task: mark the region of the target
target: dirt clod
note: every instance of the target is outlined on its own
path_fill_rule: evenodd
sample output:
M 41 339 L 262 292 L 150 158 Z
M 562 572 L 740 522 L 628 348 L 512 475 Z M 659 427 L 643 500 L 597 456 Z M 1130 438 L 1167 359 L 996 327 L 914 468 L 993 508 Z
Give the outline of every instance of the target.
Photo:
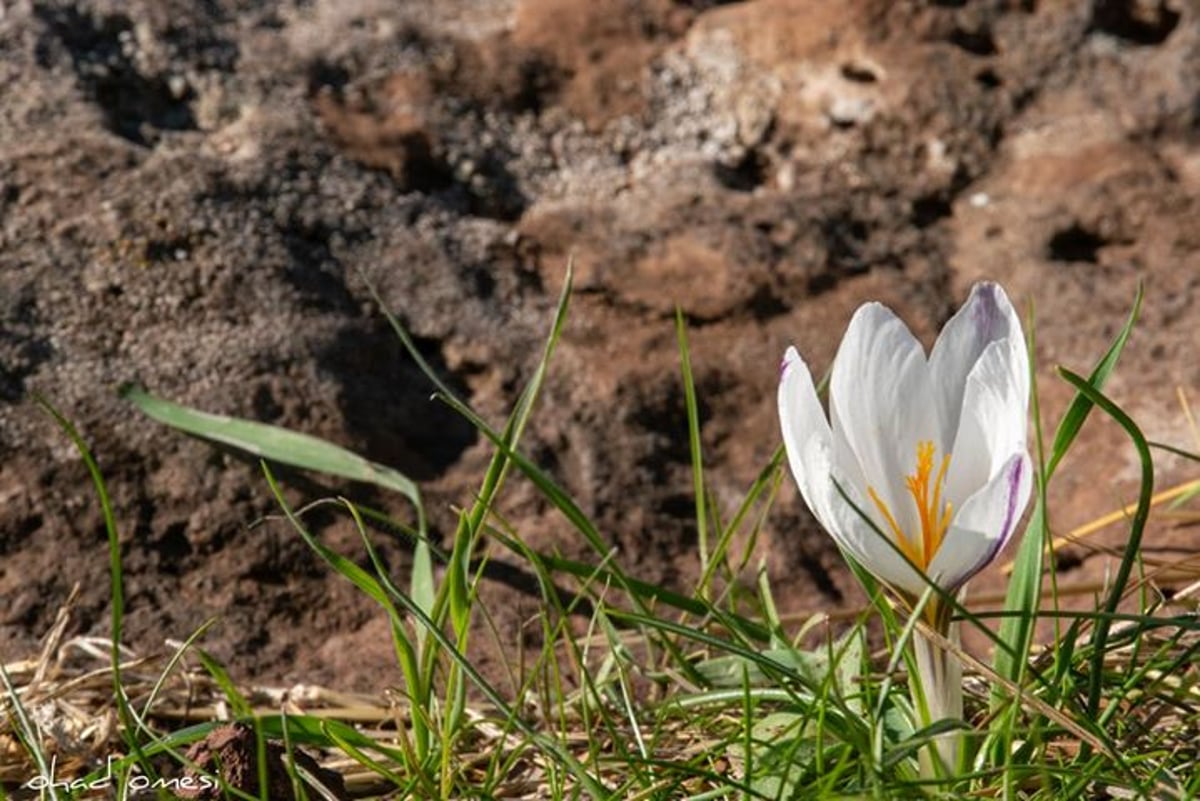
M 260 797 L 259 742 L 253 729 L 245 724 L 230 724 L 213 730 L 205 739 L 192 746 L 186 754 L 187 764 L 192 766 L 178 783 L 177 796 L 192 801 L 212 801 L 229 797 L 230 790 L 235 789 L 255 797 Z M 293 790 L 295 784 L 306 784 L 309 793 L 315 792 L 312 782 L 318 783 L 326 792 L 321 796 L 342 799 L 349 799 L 340 774 L 320 767 L 312 757 L 296 749 L 289 754 L 279 742 L 267 741 L 264 745 L 268 801 L 294 801 L 301 796 Z

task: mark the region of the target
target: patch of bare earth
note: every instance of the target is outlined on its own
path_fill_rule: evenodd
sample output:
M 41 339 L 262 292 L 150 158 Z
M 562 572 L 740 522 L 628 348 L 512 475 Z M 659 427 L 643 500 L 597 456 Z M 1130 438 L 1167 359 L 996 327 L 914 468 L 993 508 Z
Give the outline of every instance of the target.
M 131 379 L 180 402 L 311 432 L 398 467 L 425 485 L 436 535 L 445 536 L 482 477 L 489 451 L 468 426 L 428 398 L 429 386 L 403 356 L 359 276 L 368 275 L 441 373 L 489 419 L 498 422 L 532 372 L 571 253 L 578 269 L 570 322 L 524 448 L 591 514 L 623 565 L 644 580 L 686 588 L 698 574 L 690 470 L 672 314 L 681 307 L 690 323 L 708 481 L 723 512 L 732 509 L 779 443 L 774 397 L 779 355 L 794 342 L 819 372 L 828 366 L 851 310 L 869 298 L 892 304 L 927 342 L 978 278 L 999 279 L 1022 308 L 1036 308 L 1044 412 L 1054 422 L 1070 397 L 1052 366 L 1086 370 L 1118 329 L 1139 280 L 1147 287 L 1146 313 L 1110 392 L 1157 440 L 1188 444 L 1174 388 L 1198 394 L 1200 144 L 1195 89 L 1200 83 L 1200 26 L 1191 4 L 1110 0 L 924 2 L 471 0 L 432 3 L 42 0 L 6 5 L 0 24 L 0 645 L 5 657 L 31 652 L 73 584 L 82 583 L 76 630 L 104 632 L 109 594 L 102 522 L 83 467 L 61 434 L 26 398 L 37 390 L 59 406 L 95 447 L 120 519 L 130 644 L 152 653 L 218 615 L 205 646 L 239 675 L 376 690 L 399 681 L 383 620 L 370 603 L 319 563 L 283 521 L 248 525 L 277 510 L 254 464 L 152 425 L 116 398 L 116 386 Z M 759 541 L 784 609 L 800 612 L 856 603 L 857 593 L 832 544 L 786 485 Z M 1093 424 L 1052 490 L 1055 529 L 1065 530 L 1132 499 L 1137 464 L 1116 427 Z M 484 672 L 503 678 L 521 637 L 536 638 L 541 606 L 532 577 L 500 551 L 482 594 L 501 635 L 472 637 Z M 500 508 L 534 547 L 584 558 L 588 550 L 529 485 L 514 479 Z M 287 475 L 293 500 L 343 491 L 403 518 L 403 501 Z M 1146 538 L 1171 561 L 1195 550 L 1197 532 L 1158 523 Z M 308 519 L 322 538 L 364 562 L 353 530 L 331 514 Z M 380 531 L 382 558 L 403 578 L 409 543 Z M 1106 559 L 1064 561 L 1064 583 L 1101 577 Z M 1184 475 L 1180 461 L 1160 457 L 1163 486 Z M 983 595 L 1002 587 L 994 572 L 977 582 Z

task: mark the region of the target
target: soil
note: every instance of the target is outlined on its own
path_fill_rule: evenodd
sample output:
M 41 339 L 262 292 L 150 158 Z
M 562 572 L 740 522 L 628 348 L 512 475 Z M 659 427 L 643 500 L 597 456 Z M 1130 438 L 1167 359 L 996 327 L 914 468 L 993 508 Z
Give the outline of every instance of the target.
M 727 516 L 780 443 L 774 398 L 779 357 L 791 342 L 822 372 L 855 306 L 871 298 L 893 305 L 928 342 L 978 279 L 1000 280 L 1022 309 L 1034 308 L 1044 417 L 1052 425 L 1071 397 L 1054 366 L 1087 371 L 1119 328 L 1140 280 L 1148 293 L 1141 323 L 1109 391 L 1155 439 L 1195 449 L 1175 388 L 1200 403 L 1200 9 L 1184 0 L 745 0 L 426 0 L 401 4 L 379 0 L 2 0 L 0 11 L 0 656 L 30 655 L 74 583 L 82 584 L 76 631 L 106 632 L 110 586 L 103 520 L 85 468 L 66 437 L 29 398 L 40 392 L 72 420 L 97 454 L 120 525 L 129 645 L 154 652 L 218 615 L 203 644 L 238 677 L 377 690 L 400 680 L 378 609 L 318 561 L 284 521 L 255 463 L 151 423 L 116 394 L 130 380 L 175 401 L 322 435 L 421 481 L 436 537 L 444 541 L 481 480 L 490 452 L 471 427 L 435 401 L 371 298 L 369 280 L 451 387 L 498 425 L 535 369 L 571 255 L 577 268 L 569 322 L 523 449 L 577 500 L 630 571 L 646 581 L 686 588 L 699 572 L 685 412 L 673 318 L 678 307 L 688 320 L 711 496 Z M 788 479 L 757 541 L 784 612 L 851 607 L 859 597 L 830 540 L 812 521 Z M 1138 461 L 1117 426 L 1095 419 L 1051 488 L 1054 527 L 1061 532 L 1134 499 Z M 539 627 L 537 588 L 517 561 L 497 550 L 483 593 L 499 636 L 475 637 L 481 668 L 497 677 Z M 512 480 L 498 509 L 535 548 L 595 559 L 526 481 Z M 367 488 L 286 473 L 293 502 L 342 492 L 408 520 L 406 503 Z M 1161 521 L 1146 534 L 1152 552 L 1176 561 L 1200 546 L 1200 532 Z M 353 529 L 320 511 L 307 520 L 324 540 L 365 563 Z M 1103 576 L 1108 560 L 1072 548 L 1059 581 L 1083 584 Z M 411 551 L 403 536 L 375 532 L 384 559 L 402 582 Z M 1160 487 L 1189 475 L 1181 458 L 1158 455 Z M 995 570 L 977 580 L 983 595 L 1003 586 Z M 1096 540 L 1120 546 L 1119 529 Z

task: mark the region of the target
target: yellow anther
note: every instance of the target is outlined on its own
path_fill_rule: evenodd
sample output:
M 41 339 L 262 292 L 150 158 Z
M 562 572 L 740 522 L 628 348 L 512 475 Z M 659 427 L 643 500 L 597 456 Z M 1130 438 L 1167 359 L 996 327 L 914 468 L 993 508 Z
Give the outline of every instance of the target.
M 917 510 L 921 536 L 908 537 L 901 529 L 891 511 L 873 487 L 868 487 L 869 496 L 890 528 L 897 544 L 908 559 L 926 572 L 944 538 L 952 517 L 952 506 L 948 501 L 943 505 L 941 501 L 942 490 L 951 455 L 945 454 L 935 477 L 933 471 L 935 448 L 933 441 L 923 441 L 917 444 L 916 471 L 906 478 L 906 484 Z
M 922 564 L 922 559 L 915 543 L 911 542 L 902 531 L 887 505 L 877 493 L 873 487 L 868 486 L 868 492 L 871 499 L 887 523 L 890 528 L 896 543 L 907 558 L 915 564 Z

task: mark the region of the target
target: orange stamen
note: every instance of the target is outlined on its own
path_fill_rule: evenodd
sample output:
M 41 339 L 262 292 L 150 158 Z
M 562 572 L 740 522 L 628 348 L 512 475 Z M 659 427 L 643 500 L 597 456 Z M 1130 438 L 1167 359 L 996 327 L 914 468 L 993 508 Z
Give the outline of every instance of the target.
M 942 543 L 952 517 L 952 504 L 948 502 L 943 505 L 941 499 L 943 487 L 951 455 L 945 454 L 935 477 L 933 471 L 935 447 L 932 441 L 921 441 L 917 447 L 916 472 L 906 477 L 906 485 L 917 509 L 920 526 L 920 536 L 909 537 L 901 529 L 891 511 L 873 487 L 868 487 L 868 494 L 890 528 L 897 544 L 912 563 L 926 571 Z
M 920 555 L 915 546 L 903 533 L 887 505 L 872 487 L 868 486 L 868 493 L 871 499 L 886 521 L 890 528 L 896 543 L 907 558 L 915 564 L 921 564 Z

